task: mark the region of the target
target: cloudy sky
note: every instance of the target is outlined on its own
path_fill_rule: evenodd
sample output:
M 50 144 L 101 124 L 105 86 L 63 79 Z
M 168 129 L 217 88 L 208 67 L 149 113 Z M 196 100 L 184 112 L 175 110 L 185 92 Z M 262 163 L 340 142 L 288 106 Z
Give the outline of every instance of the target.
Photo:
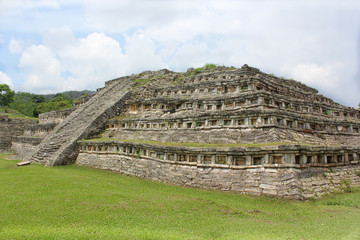
M 360 0 L 354 0 L 108 0 L 0 0 L 0 83 L 8 83 L 14 90 L 36 93 L 51 93 L 68 90 L 96 89 L 103 86 L 106 80 L 147 70 L 156 70 L 166 68 L 175 71 L 185 71 L 190 67 L 199 67 L 207 63 L 239 67 L 245 64 L 259 68 L 264 72 L 295 79 L 318 89 L 320 93 L 344 105 L 356 107 L 360 100 Z

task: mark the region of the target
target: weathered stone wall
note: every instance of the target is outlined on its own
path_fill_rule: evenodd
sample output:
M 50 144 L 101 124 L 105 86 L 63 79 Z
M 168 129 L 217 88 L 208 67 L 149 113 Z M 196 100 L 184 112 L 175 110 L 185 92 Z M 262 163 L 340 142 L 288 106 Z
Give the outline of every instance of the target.
M 16 138 L 15 138 L 12 143 L 12 151 L 13 149 L 16 154 L 16 157 L 20 159 L 26 159 L 30 157 L 35 151 L 38 144 L 39 145 L 40 144 L 43 138 L 27 136 L 20 136 Z
M 45 136 L 51 132 L 56 126 L 58 124 L 54 123 L 45 123 L 41 124 L 36 124 L 32 126 L 31 127 L 26 129 L 24 135 L 29 136 L 37 136 L 41 137 Z
M 23 135 L 25 130 L 34 124 L 36 124 L 36 121 L 32 119 L 16 119 L 8 118 L 8 116 L 0 116 L 0 151 L 8 151 L 11 149 L 12 145 L 12 141 L 18 136 Z
M 168 142 L 189 142 L 212 143 L 249 143 L 284 142 L 300 142 L 305 144 L 322 145 L 329 145 L 334 146 L 339 145 L 360 146 L 360 134 L 356 133 L 340 132 L 316 131 L 297 128 L 292 128 L 285 126 L 279 126 L 273 123 L 272 117 L 268 117 L 268 123 L 260 122 L 258 118 L 251 119 L 247 118 L 243 119 L 239 118 L 233 119 L 224 117 L 223 119 L 213 117 L 209 120 L 200 119 L 196 120 L 180 119 L 175 120 L 171 119 L 153 120 L 114 120 L 108 121 L 108 125 L 101 137 L 105 138 L 132 139 Z M 256 124 L 251 125 L 250 121 L 254 121 Z M 243 124 L 238 124 L 241 120 Z M 231 123 L 227 125 L 227 121 Z
M 35 151 L 37 145 L 39 145 L 44 138 L 45 137 L 56 127 L 57 123 L 44 123 L 40 124 L 35 124 L 31 126 L 26 127 L 26 128 L 23 135 L 15 137 L 12 141 L 12 149 L 16 154 L 18 159 L 26 159 L 30 157 Z
M 39 114 L 39 123 L 42 124 L 58 124 L 61 122 L 76 109 L 74 108 L 69 108 L 71 109 L 66 109 L 53 111 L 45 113 Z
M 306 168 L 295 167 L 263 166 L 224 167 L 211 165 L 201 165 L 190 162 L 185 162 L 181 163 L 170 161 L 161 161 L 144 156 L 138 155 L 123 155 L 115 153 L 88 151 L 80 151 L 76 163 L 80 165 L 84 165 L 100 169 L 109 170 L 124 174 L 178 185 L 222 190 L 240 192 L 246 194 L 276 196 L 300 200 L 318 197 L 326 193 L 345 190 L 354 186 L 360 186 L 360 177 L 358 176 L 360 169 L 358 164 L 352 165 L 321 168 L 312 167 Z
M 272 131 L 261 129 L 247 129 L 243 130 L 239 129 L 222 129 L 218 127 L 199 130 L 195 129 L 167 130 L 136 130 L 116 130 L 114 129 L 105 131 L 102 136 L 105 138 L 133 139 L 148 141 L 175 142 L 187 142 L 210 143 L 251 143 L 255 142 L 260 143 L 277 141 L 277 134 Z
M 360 186 L 360 169 L 359 165 L 350 165 L 346 166 L 341 166 L 329 168 L 325 168 L 321 167 L 317 168 L 308 168 L 302 169 L 298 173 L 296 177 L 299 185 L 299 189 L 302 195 L 305 199 L 314 197 L 315 198 L 327 193 L 331 193 L 337 191 L 349 191 L 355 186 Z
M 89 153 L 81 152 L 78 157 L 76 163 L 80 165 L 84 165 L 106 170 L 111 170 L 119 173 L 178 185 L 232 191 L 255 195 L 276 195 L 289 198 L 301 199 L 300 189 L 293 180 L 295 177 L 295 170 L 290 168 L 270 168 L 258 167 L 246 169 L 227 169 L 207 167 L 198 167 L 190 164 L 186 165 L 181 165 L 168 162 L 162 162 L 144 158 L 135 158 L 113 154 Z

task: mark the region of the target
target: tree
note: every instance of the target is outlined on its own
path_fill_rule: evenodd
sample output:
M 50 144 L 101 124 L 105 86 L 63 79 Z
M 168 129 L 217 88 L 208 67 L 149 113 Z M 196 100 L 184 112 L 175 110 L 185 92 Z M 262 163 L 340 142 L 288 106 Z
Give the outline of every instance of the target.
M 6 84 L 0 84 L 0 106 L 9 106 L 14 100 L 14 98 L 15 92 L 11 90 L 9 86 Z
M 14 101 L 10 104 L 10 108 L 14 109 L 27 116 L 32 117 L 34 116 L 34 111 L 36 106 L 37 100 L 38 99 L 34 99 L 34 97 L 35 95 L 29 93 L 23 92 L 18 92 L 15 94 Z
M 37 104 L 42 103 L 46 101 L 45 97 L 40 95 L 32 95 L 32 102 L 36 103 Z
M 56 94 L 54 98 L 50 100 L 37 104 L 34 111 L 34 115 L 36 118 L 39 114 L 56 110 L 71 108 L 73 107 L 73 100 L 70 98 L 62 94 Z

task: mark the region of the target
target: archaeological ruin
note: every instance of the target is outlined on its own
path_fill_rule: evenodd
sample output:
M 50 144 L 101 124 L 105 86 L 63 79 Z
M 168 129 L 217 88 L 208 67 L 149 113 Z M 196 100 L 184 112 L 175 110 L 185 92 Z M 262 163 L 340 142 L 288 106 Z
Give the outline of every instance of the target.
M 177 185 L 239 192 L 247 194 L 276 196 L 300 200 L 319 197 L 324 194 L 339 191 L 346 191 L 355 186 L 360 186 L 360 110 L 343 106 L 320 94 L 316 90 L 297 81 L 277 77 L 262 72 L 258 69 L 245 65 L 241 68 L 217 67 L 205 67 L 201 69 L 190 69 L 182 74 L 167 70 L 149 71 L 108 81 L 95 95 L 81 99 L 70 109 L 41 114 L 38 123 L 27 126 L 23 134 L 14 138 L 11 147 L 24 159 L 50 166 L 69 164 L 73 163 Z

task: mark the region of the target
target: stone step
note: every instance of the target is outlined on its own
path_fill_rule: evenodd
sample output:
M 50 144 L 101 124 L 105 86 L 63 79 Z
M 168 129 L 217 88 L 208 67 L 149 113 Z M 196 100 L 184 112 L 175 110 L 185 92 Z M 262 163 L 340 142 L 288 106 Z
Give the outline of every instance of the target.
M 118 103 L 127 98 L 130 89 L 134 81 L 130 77 L 109 83 L 105 88 L 100 91 L 85 104 L 71 113 L 68 117 L 53 129 L 38 146 L 36 152 L 29 158 L 33 161 L 44 163 L 48 165 L 57 165 L 66 164 L 71 162 L 77 157 L 73 154 L 78 152 L 76 142 L 82 138 L 88 137 L 93 134 L 99 132 L 103 126 L 103 123 L 106 117 L 112 116 L 116 113 L 111 109 Z

